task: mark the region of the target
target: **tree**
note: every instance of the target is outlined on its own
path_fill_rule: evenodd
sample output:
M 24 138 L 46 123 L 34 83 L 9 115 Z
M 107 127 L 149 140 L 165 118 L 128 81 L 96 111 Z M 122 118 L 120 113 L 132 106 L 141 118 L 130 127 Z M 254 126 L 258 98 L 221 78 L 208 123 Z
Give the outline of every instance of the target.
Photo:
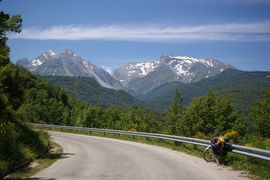
M 220 98 L 220 97 L 215 96 L 210 90 L 206 96 L 199 97 L 195 98 L 189 106 L 186 111 L 184 120 L 185 128 L 185 134 L 193 136 L 198 133 L 202 133 L 205 135 L 222 135 L 228 130 L 233 129 L 234 125 L 238 120 L 237 114 L 233 111 L 231 98 L 227 97 Z
M 181 128 L 180 127 L 182 126 L 181 122 L 182 123 L 181 119 L 183 115 L 184 109 L 182 104 L 183 100 L 183 99 L 179 91 L 177 90 L 176 89 L 174 96 L 172 104 L 168 111 L 166 115 L 167 117 L 167 128 L 170 134 L 174 134 L 174 135 L 178 133 L 179 128 L 181 132 Z
M 6 33 L 10 31 L 13 32 L 19 33 L 21 31 L 21 27 L 22 19 L 20 15 L 10 16 L 11 15 L 4 13 L 2 10 L 0 13 L 0 66 L 2 66 L 7 64 L 10 62 L 9 57 L 9 48 L 6 44 L 6 43 L 8 39 Z
M 249 114 L 249 125 L 251 126 L 251 130 L 256 134 L 262 137 L 270 137 L 270 89 L 264 91 L 264 98 L 253 105 Z
M 10 31 L 13 32 L 20 32 L 21 24 L 22 20 L 20 16 L 11 16 L 1 11 L 0 14 L 0 179 L 2 179 L 6 172 L 26 164 L 32 160 L 33 158 L 42 154 L 47 150 L 48 142 L 42 140 L 49 139 L 25 125 L 18 118 L 15 113 L 15 112 L 23 102 L 25 87 L 24 83 L 29 81 L 23 76 L 25 75 L 29 77 L 26 72 L 10 63 L 9 56 L 9 48 L 6 44 L 8 39 L 6 33 Z

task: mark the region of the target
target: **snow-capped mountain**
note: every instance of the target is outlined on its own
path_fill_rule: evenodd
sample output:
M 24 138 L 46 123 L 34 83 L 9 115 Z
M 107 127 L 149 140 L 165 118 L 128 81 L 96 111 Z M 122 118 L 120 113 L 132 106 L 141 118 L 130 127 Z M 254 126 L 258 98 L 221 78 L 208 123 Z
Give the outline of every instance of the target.
M 216 75 L 229 68 L 235 68 L 232 66 L 213 59 L 196 58 L 184 56 L 180 56 L 162 55 L 160 58 L 152 61 L 133 63 L 128 64 L 117 69 L 113 72 L 113 77 L 119 81 L 128 89 L 135 95 L 140 94 L 144 94 L 156 87 L 164 83 L 174 81 L 179 81 L 185 83 L 189 83 L 199 81 Z
M 54 76 L 73 76 L 92 77 L 96 79 L 99 83 L 101 85 L 108 88 L 115 89 L 121 89 L 122 85 L 116 80 L 107 72 L 101 68 L 96 66 L 89 61 L 81 58 L 79 55 L 75 54 L 72 50 L 68 49 L 64 49 L 63 51 L 58 54 L 51 50 L 44 52 L 36 58 L 29 60 L 25 58 L 18 60 L 16 64 L 21 66 L 27 69 L 32 73 L 39 74 L 45 76 L 51 75 Z
M 46 75 L 59 76 L 73 76 L 94 77 L 99 83 L 99 84 L 105 87 L 115 89 L 124 89 L 129 91 L 134 96 L 145 94 L 155 88 L 167 82 L 178 81 L 185 83 L 189 83 L 199 81 L 216 75 L 229 68 L 235 68 L 232 66 L 213 59 L 197 58 L 182 56 L 162 55 L 159 59 L 143 62 L 131 63 L 123 66 L 113 71 L 108 67 L 104 67 L 100 68 L 91 63 L 90 61 L 83 59 L 69 49 L 66 49 L 59 53 L 56 53 L 51 50 L 44 52 L 36 58 L 29 60 L 25 58 L 18 60 L 16 64 L 24 67 L 33 73 L 48 76 Z
M 132 63 L 125 65 L 113 71 L 113 77 L 120 81 L 123 85 L 127 85 L 130 81 L 136 78 L 138 78 L 146 76 L 151 72 L 155 70 L 159 65 L 160 63 L 160 61 L 156 60 L 154 61 L 144 62 Z

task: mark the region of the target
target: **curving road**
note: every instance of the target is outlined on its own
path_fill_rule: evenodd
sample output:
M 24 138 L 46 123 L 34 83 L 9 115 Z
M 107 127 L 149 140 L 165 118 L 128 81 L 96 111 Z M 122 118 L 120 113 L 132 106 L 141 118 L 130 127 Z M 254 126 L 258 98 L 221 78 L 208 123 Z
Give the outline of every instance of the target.
M 246 179 L 247 177 L 239 172 L 230 170 L 228 168 L 220 167 L 213 163 L 206 163 L 203 159 L 188 155 L 183 153 L 160 147 L 138 143 L 126 141 L 104 138 L 81 135 L 70 134 L 58 132 L 50 132 L 50 133 L 55 141 L 63 146 L 64 150 L 64 154 L 62 158 L 46 169 L 33 176 L 32 179 L 66 179 L 99 180 L 149 180 L 198 179 L 202 180 L 203 179 L 220 179 Z

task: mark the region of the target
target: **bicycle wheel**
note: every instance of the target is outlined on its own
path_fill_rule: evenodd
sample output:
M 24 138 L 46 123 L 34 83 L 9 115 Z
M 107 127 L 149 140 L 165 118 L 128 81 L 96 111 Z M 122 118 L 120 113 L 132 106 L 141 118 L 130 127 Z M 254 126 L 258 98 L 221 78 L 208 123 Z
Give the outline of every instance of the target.
M 204 151 L 204 157 L 205 161 L 209 162 L 214 161 L 216 161 L 216 159 L 211 146 L 208 146 Z

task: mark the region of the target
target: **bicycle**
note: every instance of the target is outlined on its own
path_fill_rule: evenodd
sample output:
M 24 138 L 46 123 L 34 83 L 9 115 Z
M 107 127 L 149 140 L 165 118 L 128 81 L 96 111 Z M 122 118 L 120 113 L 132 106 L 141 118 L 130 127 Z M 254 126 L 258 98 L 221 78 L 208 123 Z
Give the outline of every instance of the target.
M 215 162 L 219 165 L 223 163 L 224 163 L 224 161 L 226 157 L 228 152 L 232 151 L 232 147 L 230 143 L 225 143 L 223 147 L 223 149 L 221 149 L 212 144 L 207 147 L 206 148 L 204 151 L 204 160 L 208 162 Z
M 206 148 L 204 151 L 204 160 L 208 162 L 217 162 L 215 163 L 220 164 L 220 159 L 217 154 L 214 153 L 212 145 L 211 145 L 207 147 Z
M 225 136 L 220 136 L 218 137 L 212 137 L 210 141 L 211 141 L 211 143 L 204 151 L 204 157 L 205 161 L 209 162 L 213 161 L 217 163 L 218 165 L 222 163 L 222 165 L 225 161 L 226 156 L 229 151 L 232 151 L 232 147 L 230 141 L 229 143 L 229 138 Z

